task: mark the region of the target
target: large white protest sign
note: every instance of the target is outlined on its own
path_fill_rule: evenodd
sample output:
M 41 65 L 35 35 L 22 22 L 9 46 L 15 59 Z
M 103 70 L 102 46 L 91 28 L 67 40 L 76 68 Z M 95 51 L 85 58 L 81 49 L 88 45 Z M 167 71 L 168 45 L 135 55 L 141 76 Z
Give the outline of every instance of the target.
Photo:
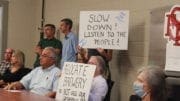
M 121 10 L 119 11 L 81 11 L 80 14 L 80 18 L 79 37 L 79 44 L 84 48 L 97 48 L 112 49 L 127 50 L 128 46 L 128 35 L 129 17 L 129 11 L 125 10 Z
M 81 63 L 65 62 L 60 79 L 59 78 L 59 83 L 57 92 L 56 96 L 56 100 L 61 101 L 88 101 L 89 94 L 91 86 L 92 81 L 96 67 L 95 65 L 83 64 Z
M 171 8 L 170 12 L 166 12 L 165 15 L 164 32 L 164 36 L 168 41 L 167 40 L 166 51 L 166 61 L 165 70 L 168 71 L 176 71 L 180 72 L 180 5 L 176 5 Z

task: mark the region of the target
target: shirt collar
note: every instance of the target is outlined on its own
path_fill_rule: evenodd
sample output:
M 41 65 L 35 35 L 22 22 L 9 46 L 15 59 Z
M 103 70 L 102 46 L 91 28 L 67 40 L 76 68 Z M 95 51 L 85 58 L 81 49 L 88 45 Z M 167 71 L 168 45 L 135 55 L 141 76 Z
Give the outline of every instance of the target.
M 69 32 L 66 36 L 65 34 L 65 39 L 68 39 L 71 35 L 73 33 Z
M 11 63 L 11 62 L 4 60 L 1 62 L 7 63 Z
M 51 40 L 56 39 L 54 37 L 50 39 L 46 38 L 46 40 Z
M 49 71 L 55 67 L 55 64 L 54 64 L 49 67 L 45 69 L 42 68 L 42 65 L 41 68 L 44 72 L 45 71 Z
M 103 76 L 102 75 L 98 75 L 94 77 L 94 79 L 103 78 Z
M 65 39 L 68 39 L 68 35 L 65 35 Z

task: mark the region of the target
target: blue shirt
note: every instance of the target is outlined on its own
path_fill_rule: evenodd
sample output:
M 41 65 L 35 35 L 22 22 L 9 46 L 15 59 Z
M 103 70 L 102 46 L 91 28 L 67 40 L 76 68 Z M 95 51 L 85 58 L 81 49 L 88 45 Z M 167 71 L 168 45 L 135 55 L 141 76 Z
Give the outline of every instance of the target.
M 65 61 L 66 62 L 76 62 L 77 48 L 78 43 L 78 39 L 76 35 L 73 33 L 71 32 L 67 34 L 67 37 L 66 35 L 63 41 L 62 57 L 61 62 L 61 69 L 63 66 Z
M 54 66 L 56 65 L 53 65 L 45 69 L 41 69 L 43 68 L 41 66 L 34 69 L 28 74 L 21 79 L 20 82 L 21 83 L 22 83 L 25 88 L 25 89 L 29 90 L 34 93 L 41 95 L 44 95 L 50 92 L 56 91 L 58 86 L 58 82 L 60 71 L 57 67 Z

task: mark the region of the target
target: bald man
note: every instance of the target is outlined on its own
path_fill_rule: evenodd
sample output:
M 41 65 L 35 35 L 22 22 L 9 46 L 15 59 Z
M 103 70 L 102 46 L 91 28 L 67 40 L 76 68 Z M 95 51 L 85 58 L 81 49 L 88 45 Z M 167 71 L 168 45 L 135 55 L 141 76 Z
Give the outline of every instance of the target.
M 10 68 L 11 64 L 10 62 L 11 60 L 12 54 L 14 50 L 11 48 L 7 48 L 4 53 L 4 59 L 0 64 L 0 75 L 3 75 L 8 68 Z

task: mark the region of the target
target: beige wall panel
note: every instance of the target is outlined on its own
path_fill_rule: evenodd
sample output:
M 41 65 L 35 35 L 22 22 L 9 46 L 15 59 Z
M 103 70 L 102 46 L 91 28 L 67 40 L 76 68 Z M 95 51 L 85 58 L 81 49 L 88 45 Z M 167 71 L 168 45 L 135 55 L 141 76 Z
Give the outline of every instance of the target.
M 37 30 L 38 26 L 38 21 L 35 19 L 38 19 L 40 15 L 37 14 L 38 10 L 39 7 L 41 6 L 39 2 L 39 5 L 37 0 L 10 0 L 9 4 L 9 8 L 8 25 L 8 39 L 7 44 L 8 42 L 8 47 L 11 47 L 15 49 L 19 49 L 23 51 L 25 53 L 26 57 L 26 65 L 27 67 L 31 67 L 34 61 L 35 56 L 34 49 L 35 43 L 38 38 L 39 34 Z

